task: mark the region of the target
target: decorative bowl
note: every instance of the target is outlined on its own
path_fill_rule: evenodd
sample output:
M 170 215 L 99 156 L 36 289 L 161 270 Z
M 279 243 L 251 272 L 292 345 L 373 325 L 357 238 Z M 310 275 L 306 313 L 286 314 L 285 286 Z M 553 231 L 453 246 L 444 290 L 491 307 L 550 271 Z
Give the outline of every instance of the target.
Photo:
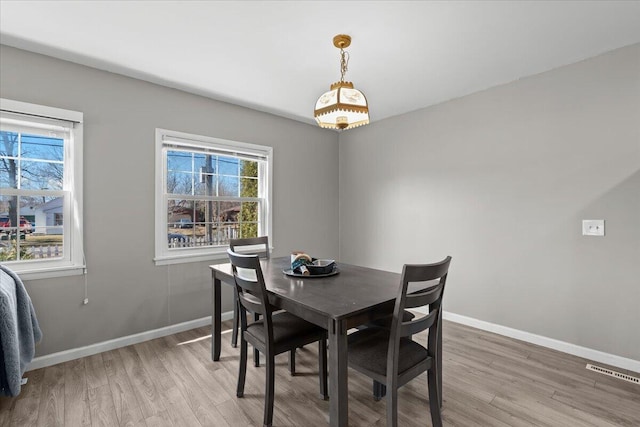
M 327 274 L 332 272 L 335 266 L 335 260 L 323 259 L 316 259 L 311 264 L 305 264 L 311 275 L 323 274 Z

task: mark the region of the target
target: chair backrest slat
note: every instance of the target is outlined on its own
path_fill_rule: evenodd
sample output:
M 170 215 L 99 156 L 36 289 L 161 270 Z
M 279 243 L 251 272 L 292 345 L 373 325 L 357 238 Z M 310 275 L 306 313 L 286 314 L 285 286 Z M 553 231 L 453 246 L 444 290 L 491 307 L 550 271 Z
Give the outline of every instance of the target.
M 261 236 L 261 237 L 234 239 L 229 240 L 229 247 L 233 252 L 240 253 L 249 253 L 257 255 L 261 258 L 270 258 L 268 236 Z
M 254 295 L 260 295 L 262 291 L 260 284 L 257 280 L 257 278 L 246 278 L 242 277 L 242 274 L 234 274 L 236 285 L 242 290 L 238 292 L 238 297 L 241 301 L 241 303 L 247 310 L 264 314 L 265 309 L 264 308 L 259 297 L 255 297 Z M 237 267 L 237 271 L 245 268 Z M 252 272 L 254 270 L 245 269 Z
M 418 292 L 406 295 L 405 308 L 414 308 L 432 304 L 440 298 L 443 288 L 440 283 L 435 287 L 422 292 Z
M 248 292 L 238 293 L 238 298 L 243 307 L 247 310 L 257 313 L 261 314 L 265 314 L 264 312 L 265 308 L 263 304 L 262 304 L 260 300 L 254 297 Z
M 406 264 L 403 273 L 403 280 L 410 282 L 415 282 L 428 281 L 438 279 L 447 274 L 451 257 L 448 257 L 441 262 L 433 264 Z
M 436 320 L 438 314 L 438 310 L 433 310 L 428 314 L 420 318 L 411 320 L 406 322 L 402 322 L 400 330 L 400 336 L 402 337 L 411 336 L 423 331 L 432 327 Z

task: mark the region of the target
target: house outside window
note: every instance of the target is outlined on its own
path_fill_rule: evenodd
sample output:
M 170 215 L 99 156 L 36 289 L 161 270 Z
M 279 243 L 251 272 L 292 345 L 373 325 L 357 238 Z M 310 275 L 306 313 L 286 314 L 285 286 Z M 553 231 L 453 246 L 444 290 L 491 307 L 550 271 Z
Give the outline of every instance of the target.
M 160 129 L 156 129 L 156 264 L 164 264 L 221 258 L 225 258 L 230 239 L 269 235 L 271 224 L 270 208 L 272 148 L 264 146 Z
M 0 262 L 5 263 L 24 278 L 30 279 L 82 273 L 84 267 L 82 229 L 82 113 L 4 99 L 0 99 Z
M 53 225 L 56 226 L 62 226 L 63 224 L 63 219 L 62 221 L 63 215 L 60 213 L 54 213 L 53 216 Z

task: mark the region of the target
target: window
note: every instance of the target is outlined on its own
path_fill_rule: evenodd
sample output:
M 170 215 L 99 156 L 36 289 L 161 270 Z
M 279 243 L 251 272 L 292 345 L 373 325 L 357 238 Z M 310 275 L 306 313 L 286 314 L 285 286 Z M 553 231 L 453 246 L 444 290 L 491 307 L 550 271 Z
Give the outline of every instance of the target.
M 272 148 L 263 146 L 157 129 L 156 140 L 156 264 L 164 264 L 224 258 L 230 239 L 269 235 L 271 227 L 270 204 L 270 195 Z
M 0 260 L 28 279 L 81 273 L 84 267 L 82 237 L 82 113 L 4 99 L 0 99 Z

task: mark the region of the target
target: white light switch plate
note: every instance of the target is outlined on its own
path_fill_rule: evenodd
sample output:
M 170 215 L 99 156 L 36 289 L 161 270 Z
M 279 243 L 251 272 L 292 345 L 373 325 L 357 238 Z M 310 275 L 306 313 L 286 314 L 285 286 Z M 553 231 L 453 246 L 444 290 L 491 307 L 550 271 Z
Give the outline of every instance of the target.
M 582 234 L 586 236 L 605 236 L 605 231 L 604 220 L 582 220 Z

